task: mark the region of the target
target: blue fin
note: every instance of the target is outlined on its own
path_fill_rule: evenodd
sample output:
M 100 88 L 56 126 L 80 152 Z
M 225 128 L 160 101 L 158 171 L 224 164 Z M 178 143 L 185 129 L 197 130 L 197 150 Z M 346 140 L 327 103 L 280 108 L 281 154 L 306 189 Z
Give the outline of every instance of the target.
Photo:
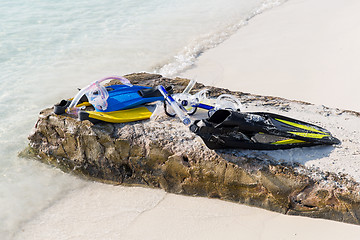
M 139 92 L 137 91 L 142 90 L 151 89 L 151 87 L 139 86 L 135 85 L 131 86 L 123 85 L 112 85 L 107 88 L 109 94 L 109 98 L 107 100 L 108 106 L 106 110 L 102 110 L 96 109 L 97 112 L 111 112 L 120 110 L 133 108 L 143 104 L 164 100 L 163 96 L 145 97 L 140 96 Z

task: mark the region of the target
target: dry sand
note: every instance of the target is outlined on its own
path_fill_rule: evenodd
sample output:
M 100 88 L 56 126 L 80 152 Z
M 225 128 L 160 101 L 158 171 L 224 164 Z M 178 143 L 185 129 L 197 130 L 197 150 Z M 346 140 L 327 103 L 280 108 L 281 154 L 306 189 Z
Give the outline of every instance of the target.
M 358 13 L 360 2 L 356 0 L 290 0 L 286 4 L 266 12 L 252 19 L 247 26 L 243 28 L 221 45 L 203 54 L 199 59 L 194 68 L 184 73 L 186 77 L 195 77 L 199 82 L 257 94 L 280 96 L 285 98 L 302 100 L 324 105 L 360 111 L 358 88 L 360 76 L 358 65 L 360 58 L 360 18 Z M 287 216 L 255 208 L 213 199 L 187 197 L 168 194 L 161 190 L 104 185 L 97 183 L 89 183 L 86 187 L 71 193 L 43 212 L 34 220 L 24 225 L 16 239 L 188 239 L 358 239 L 360 234 L 360 226 L 324 220 Z
M 356 0 L 290 0 L 281 6 L 265 12 L 250 20 L 249 24 L 241 29 L 229 39 L 217 47 L 206 52 L 201 55 L 193 68 L 183 73 L 185 77 L 194 78 L 203 83 L 256 94 L 276 96 L 305 101 L 330 107 L 336 107 L 344 109 L 360 111 L 360 72 L 359 68 L 360 58 L 360 18 L 358 12 L 360 8 L 360 2 Z
M 177 239 L 181 240 L 188 239 L 255 239 L 259 240 L 302 239 L 310 240 L 315 239 L 339 239 L 356 240 L 360 234 L 360 227 L 348 224 L 331 221 L 283 215 L 260 209 L 213 199 L 181 196 L 167 193 L 161 190 L 106 185 L 98 183 L 94 183 L 72 193 L 51 207 L 37 218 L 25 226 L 16 239 L 36 240 L 40 239 L 53 240 L 87 239 L 91 240 L 148 239 Z

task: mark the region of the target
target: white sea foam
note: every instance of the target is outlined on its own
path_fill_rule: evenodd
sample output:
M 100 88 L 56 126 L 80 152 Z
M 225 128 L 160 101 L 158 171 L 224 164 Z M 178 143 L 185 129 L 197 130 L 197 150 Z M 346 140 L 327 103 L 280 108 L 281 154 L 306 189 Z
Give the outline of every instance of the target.
M 211 32 L 203 35 L 193 41 L 171 59 L 169 63 L 164 64 L 154 71 L 166 76 L 172 77 L 186 70 L 194 64 L 198 56 L 199 56 L 204 52 L 210 49 L 215 47 L 227 39 L 238 30 L 242 27 L 246 25 L 252 18 L 266 10 L 270 9 L 283 3 L 288 0 L 266 0 L 261 3 L 261 5 L 254 8 L 254 7 L 250 5 L 244 6 L 243 11 L 239 18 L 230 23 L 225 24 L 220 28 L 218 28 Z

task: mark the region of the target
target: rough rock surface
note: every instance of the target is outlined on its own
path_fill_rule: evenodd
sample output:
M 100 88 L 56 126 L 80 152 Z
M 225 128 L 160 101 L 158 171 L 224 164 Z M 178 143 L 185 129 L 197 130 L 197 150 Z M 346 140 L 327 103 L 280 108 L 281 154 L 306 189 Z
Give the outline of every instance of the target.
M 81 122 L 67 115 L 54 115 L 51 109 L 45 109 L 41 113 L 33 131 L 29 137 L 31 150 L 43 160 L 57 165 L 65 170 L 84 175 L 105 182 L 124 184 L 140 184 L 163 189 L 168 192 L 196 196 L 206 196 L 241 203 L 287 214 L 329 219 L 356 224 L 360 224 L 360 184 L 339 175 L 306 168 L 298 164 L 291 164 L 257 158 L 238 157 L 231 151 L 211 151 L 192 133 L 176 119 L 164 118 L 157 121 L 148 120 L 124 124 L 93 124 L 88 121 Z M 184 79 L 168 79 L 158 75 L 141 73 L 126 76 L 135 84 L 154 86 L 160 84 L 174 86 L 176 92 L 181 91 L 189 81 Z M 290 101 L 283 99 L 251 95 L 243 93 L 233 93 L 228 90 L 212 88 L 213 94 L 229 93 L 239 96 L 243 102 L 256 100 L 266 104 L 276 105 L 280 108 L 287 109 Z M 194 91 L 202 86 L 197 84 Z

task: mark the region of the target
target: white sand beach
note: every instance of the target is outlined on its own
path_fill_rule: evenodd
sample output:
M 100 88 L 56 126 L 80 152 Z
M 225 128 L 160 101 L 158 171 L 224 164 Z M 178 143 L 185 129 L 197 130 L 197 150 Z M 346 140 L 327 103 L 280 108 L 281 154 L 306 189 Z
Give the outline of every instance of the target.
M 324 220 L 282 215 L 277 213 L 219 200 L 196 197 L 189 197 L 165 193 L 164 191 L 144 188 L 113 186 L 97 183 L 88 185 L 79 191 L 71 193 L 65 198 L 47 210 L 33 221 L 27 224 L 16 238 L 32 240 L 45 239 L 50 240 L 89 239 L 93 240 L 116 239 L 180 239 L 260 239 L 268 240 L 291 239 L 346 239 L 353 240 L 358 239 L 360 232 L 359 226 Z
M 219 46 L 202 54 L 193 68 L 183 73 L 184 77 L 193 78 L 205 84 L 256 94 L 269 95 L 305 101 L 322 105 L 360 111 L 360 94 L 358 94 L 360 74 L 358 67 L 360 60 L 360 17 L 358 13 L 360 2 L 355 0 L 290 0 L 281 6 L 265 12 L 250 20 L 248 24 Z M 180 196 L 166 193 L 162 190 L 106 185 L 98 183 L 90 183 L 82 189 L 72 192 L 47 209 L 32 221 L 24 225 L 16 239 L 193 239 L 307 239 L 360 239 L 360 226 L 325 220 L 284 215 L 242 205 L 213 199 Z
M 183 77 L 194 78 L 202 83 L 260 95 L 275 96 L 304 101 L 325 106 L 360 111 L 360 73 L 359 69 L 360 55 L 360 31 L 358 9 L 360 9 L 360 2 L 355 0 L 342 1 L 338 0 L 290 0 L 281 6 L 265 12 L 251 19 L 248 25 L 244 27 L 219 46 L 206 52 L 201 55 L 193 68 L 183 73 Z

